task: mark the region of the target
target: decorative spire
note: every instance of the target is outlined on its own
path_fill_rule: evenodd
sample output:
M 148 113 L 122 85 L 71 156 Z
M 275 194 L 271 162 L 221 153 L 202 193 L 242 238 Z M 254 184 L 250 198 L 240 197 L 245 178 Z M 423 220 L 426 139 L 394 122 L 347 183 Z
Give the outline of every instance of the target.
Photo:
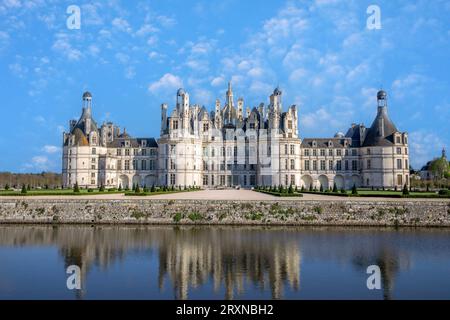
M 446 152 L 445 147 L 443 147 L 442 152 L 442 158 L 446 158 Z

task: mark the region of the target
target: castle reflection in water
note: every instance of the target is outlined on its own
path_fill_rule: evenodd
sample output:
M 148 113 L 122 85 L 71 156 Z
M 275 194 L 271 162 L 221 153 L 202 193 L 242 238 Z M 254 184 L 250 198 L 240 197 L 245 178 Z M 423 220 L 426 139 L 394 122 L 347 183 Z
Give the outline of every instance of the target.
M 93 227 L 67 226 L 0 226 L 0 246 L 57 246 L 66 266 L 77 265 L 82 269 L 82 279 L 86 280 L 90 269 L 95 265 L 105 271 L 114 263 L 124 260 L 129 252 L 141 250 L 157 254 L 159 264 L 158 285 L 160 292 L 166 284 L 174 289 L 174 299 L 188 299 L 190 290 L 204 286 L 207 282 L 211 283 L 215 292 L 223 292 L 223 298 L 228 299 L 239 298 L 245 291 L 247 285 L 271 293 L 271 298 L 282 299 L 286 288 L 295 292 L 300 290 L 302 254 L 305 250 L 309 259 L 327 255 L 329 259 L 352 261 L 353 265 L 364 273 L 367 266 L 374 263 L 379 265 L 382 271 L 384 298 L 390 300 L 394 277 L 399 268 L 409 268 L 410 260 L 408 256 L 397 252 L 389 248 L 388 242 L 384 245 L 379 245 L 373 250 L 363 250 L 372 243 L 362 243 L 356 250 L 354 244 L 342 246 L 342 239 L 346 232 L 316 232 L 321 229 L 281 228 L 223 227 L 170 227 L 101 226 Z M 298 235 L 310 235 L 302 238 Z M 78 292 L 80 298 L 84 292 Z

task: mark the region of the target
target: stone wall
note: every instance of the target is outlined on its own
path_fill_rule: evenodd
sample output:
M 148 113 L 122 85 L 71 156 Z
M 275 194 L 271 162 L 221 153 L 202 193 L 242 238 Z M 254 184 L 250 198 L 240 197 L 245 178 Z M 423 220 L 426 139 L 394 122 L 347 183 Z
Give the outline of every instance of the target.
M 210 224 L 309 225 L 393 226 L 435 226 L 450 227 L 450 201 L 389 201 L 298 201 L 294 200 L 270 201 L 236 201 L 162 200 L 38 200 L 29 198 L 13 200 L 0 200 L 0 223 L 69 223 L 106 224 L 128 223 L 133 224 Z

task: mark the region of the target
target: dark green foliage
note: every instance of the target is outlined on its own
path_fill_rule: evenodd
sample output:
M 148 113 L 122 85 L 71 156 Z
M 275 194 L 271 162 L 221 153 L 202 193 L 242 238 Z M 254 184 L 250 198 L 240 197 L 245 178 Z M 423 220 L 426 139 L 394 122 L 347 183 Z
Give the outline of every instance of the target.
M 74 186 L 74 190 L 73 188 L 74 193 L 80 193 L 80 189 L 77 181 Z
M 357 195 L 358 193 L 355 183 L 352 188 L 352 195 Z

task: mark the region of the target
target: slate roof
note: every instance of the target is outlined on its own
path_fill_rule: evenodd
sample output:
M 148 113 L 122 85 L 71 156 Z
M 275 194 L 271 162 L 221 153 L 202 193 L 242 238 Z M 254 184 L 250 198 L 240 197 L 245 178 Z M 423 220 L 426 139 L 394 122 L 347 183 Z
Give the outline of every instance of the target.
M 130 143 L 130 148 L 137 148 L 142 147 L 142 141 L 144 140 L 148 141 L 146 143 L 146 147 L 153 148 L 157 148 L 158 146 L 156 139 L 152 138 L 117 138 L 107 144 L 108 149 L 109 148 L 118 148 L 125 147 L 125 141 L 129 141 Z

